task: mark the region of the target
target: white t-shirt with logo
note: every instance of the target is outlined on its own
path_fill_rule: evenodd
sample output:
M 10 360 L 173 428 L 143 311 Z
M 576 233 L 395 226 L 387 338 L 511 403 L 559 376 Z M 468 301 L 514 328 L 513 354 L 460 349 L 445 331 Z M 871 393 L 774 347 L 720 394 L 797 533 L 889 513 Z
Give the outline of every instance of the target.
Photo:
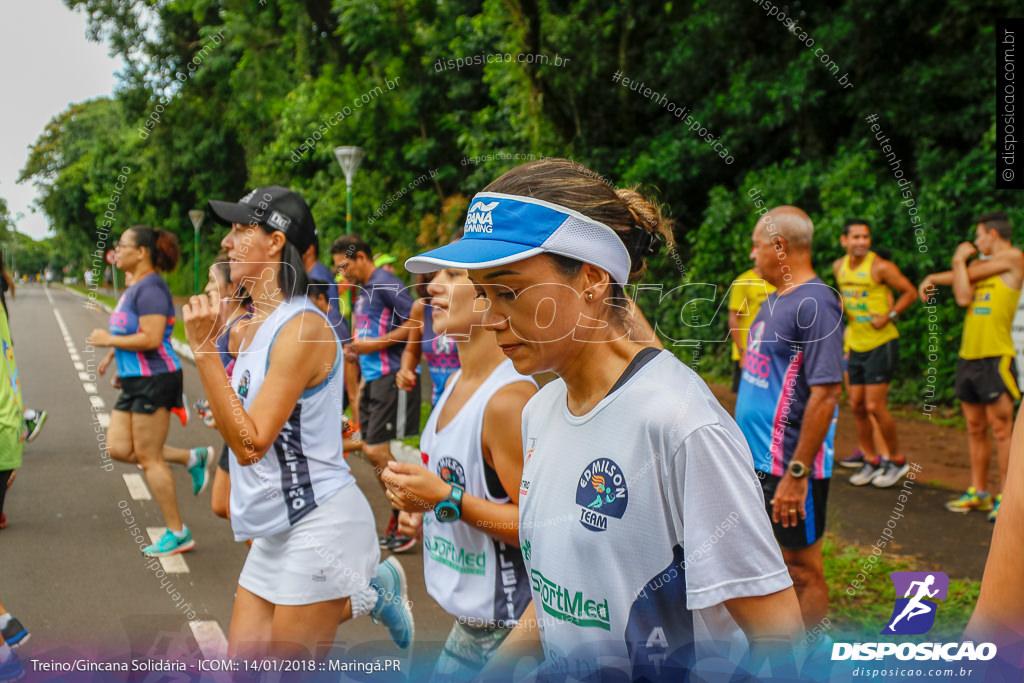
M 530 592 L 520 549 L 502 542 L 475 525 L 460 520 L 450 523 L 439 522 L 431 511 L 424 515 L 423 534 L 425 582 L 430 595 L 450 614 L 465 619 L 470 626 L 513 626 L 530 601 Z M 481 440 L 484 415 L 489 401 L 500 388 L 516 382 L 534 382 L 531 378 L 520 375 L 507 358 L 496 367 L 449 423 L 437 432 L 438 417 L 461 377 L 461 370 L 448 381 L 422 432 L 420 446 L 425 466 L 444 480 L 462 485 L 466 494 L 496 503 L 508 503 L 509 496 L 495 496 L 488 488 Z
M 547 385 L 530 400 L 522 415 L 526 461 L 520 493 L 520 537 L 549 673 L 560 671 L 578 678 L 595 666 L 616 668 L 658 679 L 693 664 L 693 657 L 718 655 L 738 661 L 746 640 L 722 603 L 732 598 L 767 595 L 792 585 L 765 511 L 762 493 L 744 436 L 699 377 L 667 351 L 662 351 L 584 416 L 573 416 L 567 408 L 565 383 L 560 379 Z
M 342 432 L 342 398 L 344 390 L 340 343 L 336 337 L 331 341 L 336 347 L 335 363 L 328 376 L 319 385 L 305 390 L 270 448 L 261 460 L 250 466 L 241 466 L 232 452 L 229 462 L 231 481 L 230 507 L 232 528 L 237 541 L 268 536 L 286 530 L 342 488 L 356 482 L 343 455 Z M 247 347 L 240 350 L 233 371 L 231 381 L 244 409 L 250 409 L 265 379 L 272 347 L 281 329 L 294 317 L 308 311 L 325 318 L 307 297 L 286 299 L 262 324 Z

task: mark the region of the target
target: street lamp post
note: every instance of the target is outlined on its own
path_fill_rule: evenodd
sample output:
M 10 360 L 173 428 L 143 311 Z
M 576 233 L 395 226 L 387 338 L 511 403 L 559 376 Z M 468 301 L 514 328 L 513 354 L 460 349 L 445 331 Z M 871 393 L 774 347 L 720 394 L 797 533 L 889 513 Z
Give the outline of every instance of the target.
M 364 152 L 360 147 L 354 146 L 339 146 L 334 149 L 335 155 L 346 177 L 346 234 L 351 233 L 352 211 L 351 207 L 352 201 L 352 184 L 354 176 L 364 156 Z
M 195 273 L 194 280 L 194 294 L 198 296 L 199 288 L 199 250 L 198 246 L 199 234 L 199 229 L 205 217 L 205 212 L 202 210 L 190 210 L 188 214 L 194 228 L 194 269 Z

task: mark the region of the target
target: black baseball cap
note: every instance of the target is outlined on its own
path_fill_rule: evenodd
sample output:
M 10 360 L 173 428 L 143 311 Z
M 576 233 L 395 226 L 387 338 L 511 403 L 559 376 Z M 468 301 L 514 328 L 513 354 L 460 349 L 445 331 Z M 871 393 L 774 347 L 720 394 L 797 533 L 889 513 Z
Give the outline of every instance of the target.
M 245 225 L 258 225 L 281 231 L 285 234 L 287 241 L 293 244 L 301 255 L 318 240 L 318 234 L 312 214 L 304 199 L 297 193 L 281 186 L 265 186 L 252 190 L 237 202 L 210 200 L 207 205 L 213 216 L 220 223 L 229 226 L 234 223 Z

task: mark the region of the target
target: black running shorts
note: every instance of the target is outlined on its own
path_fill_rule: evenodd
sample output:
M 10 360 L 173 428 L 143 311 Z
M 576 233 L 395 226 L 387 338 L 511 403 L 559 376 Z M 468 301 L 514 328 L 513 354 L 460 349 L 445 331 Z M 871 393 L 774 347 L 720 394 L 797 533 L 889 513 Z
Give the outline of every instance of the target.
M 410 391 L 399 390 L 395 382 L 395 375 L 391 374 L 366 382 L 360 395 L 359 414 L 364 444 L 375 445 L 418 434 L 420 419 L 420 398 L 419 383 Z
M 162 408 L 169 409 L 182 407 L 183 374 L 180 369 L 173 372 L 147 376 L 120 378 L 122 390 L 113 409 L 132 413 L 151 414 Z
M 772 522 L 773 531 L 780 546 L 785 549 L 796 550 L 808 547 L 824 536 L 830 478 L 809 479 L 809 493 L 804 505 L 805 517 L 796 526 L 783 527 L 781 523 Z M 773 510 L 771 500 L 782 477 L 758 472 L 764 496 L 765 505 L 770 522 Z
M 867 352 L 850 351 L 848 364 L 849 380 L 849 385 L 862 385 L 885 384 L 890 383 L 898 360 L 898 337 Z
M 955 378 L 954 393 L 955 397 L 963 402 L 977 404 L 990 404 L 998 400 L 1005 391 L 1015 401 L 1020 398 L 1020 391 L 1017 384 L 1017 372 L 1014 358 L 1010 356 L 997 356 L 977 359 L 959 359 Z

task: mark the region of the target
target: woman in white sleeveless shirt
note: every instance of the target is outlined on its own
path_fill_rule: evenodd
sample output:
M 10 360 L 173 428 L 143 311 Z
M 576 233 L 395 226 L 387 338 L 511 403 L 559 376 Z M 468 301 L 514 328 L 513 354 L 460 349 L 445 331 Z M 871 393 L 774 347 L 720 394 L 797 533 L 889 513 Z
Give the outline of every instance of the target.
M 402 512 L 399 523 L 407 534 L 423 533 L 425 583 L 429 593 L 444 609 L 457 618 L 434 670 L 434 680 L 472 680 L 511 630 L 531 599 L 518 536 L 518 502 L 523 464 L 520 416 L 526 403 L 537 390 L 533 380 L 519 374 L 494 342 L 494 335 L 482 327 L 484 307 L 476 305 L 476 291 L 465 270 L 452 268 L 439 271 L 429 285 L 435 332 L 456 339 L 461 369 L 449 379 L 422 432 L 420 446 L 423 465 L 392 462 L 382 476 L 393 506 Z
M 532 397 L 521 416 L 525 456 L 519 499 L 520 541 L 534 599 L 483 675 L 509 675 L 492 669 L 525 654 L 542 659 L 540 680 L 603 679 L 683 680 L 694 667 L 727 674 L 726 666 L 760 670 L 744 656 L 746 644 L 791 646 L 802 628 L 799 606 L 766 514 L 750 451 L 740 430 L 697 375 L 668 351 L 645 347 L 632 333 L 636 328 L 624 287 L 644 272 L 645 262 L 672 233 L 657 208 L 635 191 L 610 187 L 601 176 L 568 159 L 546 159 L 511 169 L 470 201 L 463 240 L 411 258 L 405 266 L 413 272 L 441 267 L 465 267 L 486 298 L 485 324 L 520 373 L 554 372 L 559 376 Z M 679 290 L 661 298 L 686 312 Z M 757 654 L 776 648 L 755 647 Z
M 343 458 L 341 397 L 344 390 L 341 347 L 327 319 L 305 295 L 307 280 L 300 256 L 318 237 L 307 203 L 297 194 L 278 185 L 256 189 L 237 203 L 211 201 L 209 207 L 217 220 L 231 228 L 221 245 L 228 250 L 231 280 L 247 287 L 255 309 L 245 331 L 230 380 L 216 350 L 217 300 L 211 296 L 194 296 L 183 308 L 185 328 L 216 425 L 229 447 L 231 525 L 237 541 L 253 540 L 240 576 L 229 633 L 229 656 L 248 658 L 268 656 L 298 660 L 325 655 L 340 622 L 366 613 L 387 621 L 405 609 L 404 582 L 399 566 L 381 564 L 381 578 L 388 570 L 388 591 L 376 588 L 379 554 L 372 512 Z M 406 634 L 411 640 L 411 619 Z

